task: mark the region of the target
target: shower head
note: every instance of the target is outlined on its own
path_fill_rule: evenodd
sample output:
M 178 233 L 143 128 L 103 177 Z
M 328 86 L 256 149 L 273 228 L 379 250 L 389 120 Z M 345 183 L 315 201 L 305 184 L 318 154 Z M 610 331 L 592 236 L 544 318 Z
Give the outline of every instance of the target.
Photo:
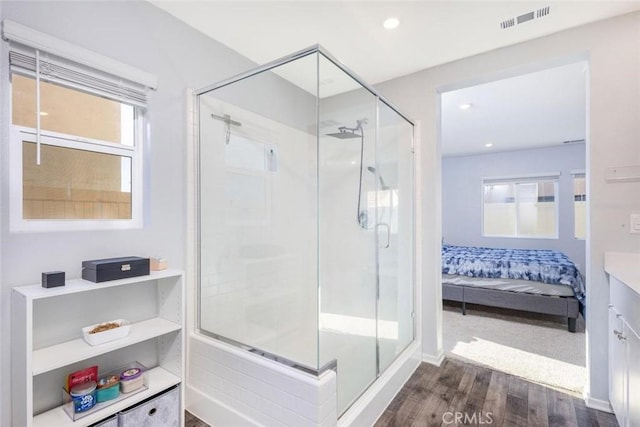
M 384 190 L 388 190 L 389 188 L 385 183 L 381 175 L 378 175 L 379 181 L 380 179 L 381 189 Z M 368 165 L 367 170 L 375 175 L 376 175 L 376 170 L 373 166 L 369 166 Z
M 343 126 L 338 128 L 339 132 L 326 134 L 328 136 L 334 137 L 339 139 L 343 139 L 360 138 L 361 136 L 360 134 L 356 133 L 357 128 L 355 129 L 348 128 Z
M 368 123 L 368 119 L 365 117 L 356 121 L 356 127 L 352 128 L 344 126 L 338 128 L 339 132 L 326 134 L 328 136 L 334 137 L 336 138 L 343 139 L 362 138 L 364 134 L 362 125 Z

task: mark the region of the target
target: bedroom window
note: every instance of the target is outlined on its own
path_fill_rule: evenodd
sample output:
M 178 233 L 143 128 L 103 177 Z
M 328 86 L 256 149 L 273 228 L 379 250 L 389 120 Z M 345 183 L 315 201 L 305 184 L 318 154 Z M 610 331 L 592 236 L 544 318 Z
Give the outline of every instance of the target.
M 147 87 L 155 87 L 112 73 L 121 69 L 126 76 L 133 74 L 143 80 L 149 77 L 145 73 L 47 35 L 5 20 L 2 35 L 10 41 L 9 53 L 11 104 L 9 159 L 10 181 L 10 231 L 48 231 L 135 228 L 142 226 L 142 170 Z M 37 41 L 38 48 L 30 47 L 30 40 Z
M 574 237 L 577 239 L 586 239 L 586 178 L 584 173 L 574 173 L 573 176 L 574 198 Z
M 544 238 L 558 238 L 558 212 L 557 205 L 558 183 L 557 177 L 546 177 L 501 180 L 503 179 L 487 179 L 483 181 L 483 236 L 490 237 Z

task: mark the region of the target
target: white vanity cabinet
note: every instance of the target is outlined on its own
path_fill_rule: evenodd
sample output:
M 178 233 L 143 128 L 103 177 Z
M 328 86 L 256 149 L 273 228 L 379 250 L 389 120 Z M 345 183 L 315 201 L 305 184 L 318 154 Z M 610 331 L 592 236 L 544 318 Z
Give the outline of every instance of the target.
M 12 293 L 12 425 L 22 427 L 84 427 L 101 421 L 152 396 L 178 385 L 181 390 L 184 376 L 184 287 L 183 272 L 176 270 L 162 270 L 145 276 L 95 283 L 83 280 L 67 280 L 65 286 L 45 289 L 38 285 L 13 287 Z M 99 374 L 119 368 L 132 362 L 138 362 L 147 367 L 147 389 L 128 395 L 121 393 L 120 397 L 92 409 L 91 413 L 74 421 L 64 410 L 62 404 L 62 390 L 68 374 L 93 365 L 99 365 Z M 131 330 L 127 337 L 94 346 L 87 344 L 82 338 L 81 327 L 123 318 L 131 322 Z M 181 397 L 180 409 L 184 408 Z
M 620 315 L 611 303 L 609 309 L 609 337 L 608 341 L 609 357 L 609 398 L 612 408 L 617 416 L 621 426 L 624 426 L 623 417 L 625 413 L 626 375 L 625 369 L 626 365 L 626 349 L 624 341 L 621 340 L 620 336 L 623 332 L 623 327 L 624 323 Z
M 607 253 L 605 257 L 605 270 L 609 275 L 610 294 L 609 315 L 609 391 L 611 404 L 621 427 L 640 427 L 640 266 L 640 254 L 629 254 Z

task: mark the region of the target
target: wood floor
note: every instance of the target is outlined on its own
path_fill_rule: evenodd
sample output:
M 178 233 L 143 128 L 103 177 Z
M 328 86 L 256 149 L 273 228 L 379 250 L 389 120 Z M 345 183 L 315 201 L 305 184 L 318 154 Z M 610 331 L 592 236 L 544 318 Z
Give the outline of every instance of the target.
M 185 427 L 209 427 L 209 425 L 200 420 L 189 412 L 185 411 Z
M 416 427 L 431 426 L 454 427 L 470 426 L 493 427 L 515 427 L 526 426 L 537 427 L 556 426 L 579 427 L 618 427 L 614 415 L 586 407 L 582 399 L 501 372 L 446 358 L 440 367 L 422 363 L 376 423 L 374 427 Z M 187 427 L 205 427 L 208 425 L 186 412 Z
M 392 402 L 375 425 L 376 427 L 461 426 L 503 426 L 507 427 L 530 426 L 536 427 L 555 426 L 582 427 L 618 426 L 614 415 L 586 407 L 582 399 L 497 371 L 450 359 L 445 359 L 440 368 L 423 362 Z

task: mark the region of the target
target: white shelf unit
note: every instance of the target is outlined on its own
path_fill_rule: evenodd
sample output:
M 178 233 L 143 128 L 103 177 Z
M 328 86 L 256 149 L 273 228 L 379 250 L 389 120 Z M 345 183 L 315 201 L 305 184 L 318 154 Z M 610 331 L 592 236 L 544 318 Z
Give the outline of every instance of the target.
M 146 276 L 95 283 L 83 280 L 68 280 L 65 286 L 47 289 L 37 285 L 14 287 L 12 293 L 12 422 L 13 426 L 42 427 L 87 426 L 106 418 L 151 396 L 179 384 L 183 388 L 184 371 L 185 318 L 184 309 L 185 293 L 183 272 L 178 270 L 163 270 Z M 139 361 L 148 367 L 148 389 L 113 402 L 74 422 L 64 411 L 62 406 L 62 387 L 68 374 L 84 367 L 98 365 L 100 374 L 134 361 Z M 127 337 L 92 347 L 82 339 L 81 327 L 124 317 L 132 322 L 131 332 Z M 181 397 L 181 411 L 185 406 Z

